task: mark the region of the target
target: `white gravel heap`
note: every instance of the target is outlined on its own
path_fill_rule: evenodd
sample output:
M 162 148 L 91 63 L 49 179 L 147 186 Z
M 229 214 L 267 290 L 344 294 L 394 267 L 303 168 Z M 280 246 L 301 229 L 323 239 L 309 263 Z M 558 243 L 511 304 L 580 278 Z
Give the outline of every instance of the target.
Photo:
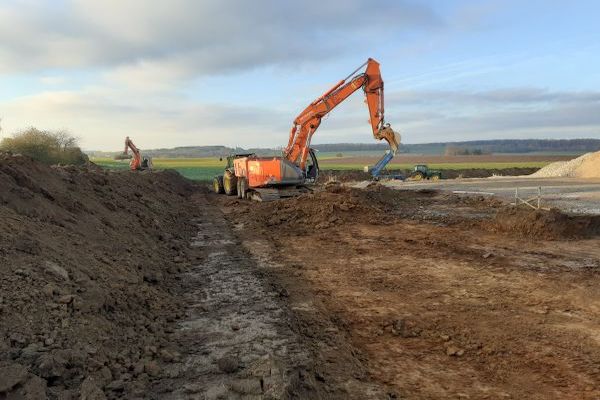
M 600 151 L 597 152 L 587 153 L 579 157 L 569 161 L 562 161 L 551 163 L 529 176 L 538 178 L 549 177 L 568 177 L 591 178 L 600 178 Z

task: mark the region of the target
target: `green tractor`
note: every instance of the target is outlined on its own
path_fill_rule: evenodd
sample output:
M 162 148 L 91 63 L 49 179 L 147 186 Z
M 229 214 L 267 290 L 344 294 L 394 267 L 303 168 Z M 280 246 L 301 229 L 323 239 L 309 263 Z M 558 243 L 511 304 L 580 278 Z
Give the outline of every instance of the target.
M 419 181 L 424 179 L 436 181 L 442 178 L 442 174 L 441 171 L 435 170 L 431 170 L 428 166 L 423 164 L 415 165 L 413 170 L 409 176 L 409 180 Z

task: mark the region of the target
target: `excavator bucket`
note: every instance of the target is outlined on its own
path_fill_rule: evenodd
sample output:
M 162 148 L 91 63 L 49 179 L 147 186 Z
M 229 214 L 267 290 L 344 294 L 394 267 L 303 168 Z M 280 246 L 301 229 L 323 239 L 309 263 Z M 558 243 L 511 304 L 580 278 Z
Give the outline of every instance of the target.
M 387 141 L 393 153 L 395 154 L 399 148 L 401 139 L 400 133 L 394 131 L 389 125 L 387 125 L 380 130 L 374 138 L 381 140 L 383 139 Z

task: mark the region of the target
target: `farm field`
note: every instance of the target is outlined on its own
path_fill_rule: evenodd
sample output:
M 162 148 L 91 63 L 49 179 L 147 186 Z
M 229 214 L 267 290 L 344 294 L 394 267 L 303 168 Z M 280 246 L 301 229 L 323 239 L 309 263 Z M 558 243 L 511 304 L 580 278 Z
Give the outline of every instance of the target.
M 496 170 L 522 168 L 540 168 L 552 162 L 571 159 L 571 155 L 493 155 L 471 156 L 455 156 L 399 154 L 389 165 L 388 170 L 403 170 L 410 169 L 416 164 L 424 163 L 435 169 L 448 170 L 491 169 Z M 200 181 L 210 180 L 215 175 L 223 171 L 226 161 L 213 157 L 211 158 L 154 158 L 153 162 L 156 169 L 174 169 L 189 179 Z M 325 170 L 350 170 L 362 171 L 365 165 L 372 165 L 380 158 L 372 152 L 354 152 L 350 157 L 338 157 L 333 153 L 323 153 L 318 155 L 321 168 Z M 128 169 L 128 160 L 121 161 L 108 158 L 92 158 L 91 161 L 103 167 L 111 169 Z

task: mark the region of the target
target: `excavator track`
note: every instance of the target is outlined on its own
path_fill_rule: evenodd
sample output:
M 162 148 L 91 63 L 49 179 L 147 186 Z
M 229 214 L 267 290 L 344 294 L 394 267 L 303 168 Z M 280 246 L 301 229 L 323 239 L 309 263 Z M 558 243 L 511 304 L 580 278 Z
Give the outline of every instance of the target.
M 256 188 L 249 191 L 247 195 L 251 200 L 262 202 L 274 201 L 279 199 L 299 196 L 299 195 L 311 192 L 311 190 L 304 186 L 299 187 L 287 188 Z

